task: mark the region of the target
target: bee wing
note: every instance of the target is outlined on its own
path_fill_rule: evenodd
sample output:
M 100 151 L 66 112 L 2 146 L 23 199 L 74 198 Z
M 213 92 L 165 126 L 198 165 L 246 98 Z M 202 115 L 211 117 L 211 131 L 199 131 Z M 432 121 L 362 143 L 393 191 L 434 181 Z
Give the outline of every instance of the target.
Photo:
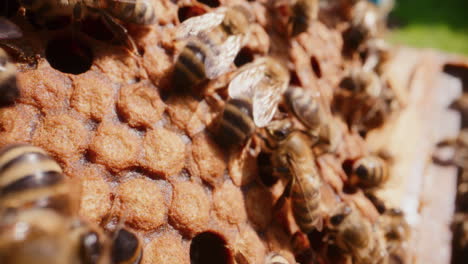
M 278 80 L 271 84 L 264 83 L 256 86 L 253 101 L 253 116 L 255 124 L 259 127 L 263 127 L 267 125 L 271 120 L 276 112 L 277 106 L 283 94 L 287 88 L 288 83 L 283 81 Z
M 0 39 L 13 39 L 22 37 L 22 33 L 20 28 L 15 24 L 8 20 L 8 19 L 0 17 Z
M 248 66 L 243 69 L 233 78 L 229 84 L 228 91 L 230 98 L 243 98 L 247 97 L 252 98 L 254 94 L 254 87 L 261 81 L 264 76 L 265 69 L 264 65 L 257 65 L 253 64 Z
M 201 31 L 206 31 L 218 25 L 223 21 L 225 14 L 225 8 L 219 8 L 217 11 L 208 13 L 198 16 L 190 18 L 185 21 L 178 27 L 176 35 L 176 39 L 184 39 L 191 36 L 197 36 Z
M 241 47 L 242 43 L 242 37 L 239 35 L 229 36 L 228 38 L 219 49 L 215 50 L 216 54 L 215 56 L 209 56 L 205 61 L 205 69 L 206 75 L 209 79 L 213 79 L 217 77 L 222 74 L 226 73 L 229 69 L 230 66 L 234 60 Z

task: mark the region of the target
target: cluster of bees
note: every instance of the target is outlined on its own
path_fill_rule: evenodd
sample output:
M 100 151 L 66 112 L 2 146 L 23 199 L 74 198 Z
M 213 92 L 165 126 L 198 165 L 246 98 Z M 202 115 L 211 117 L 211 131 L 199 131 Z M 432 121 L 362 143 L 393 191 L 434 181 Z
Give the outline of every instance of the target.
M 368 131 L 381 125 L 393 106 L 393 94 L 380 75 L 382 67 L 389 55 L 388 47 L 379 37 L 380 16 L 377 8 L 365 0 L 342 1 L 297 0 L 289 5 L 290 15 L 287 25 L 287 38 L 291 40 L 313 27 L 321 7 L 340 6 L 350 24 L 343 35 L 349 55 L 358 58 L 362 65 L 352 67 L 340 83 L 331 106 L 323 104 L 319 99 L 320 95 L 304 87 L 290 85 L 291 77 L 287 59 L 271 55 L 258 58 L 234 70 L 232 65 L 241 48 L 249 41 L 249 27 L 255 19 L 247 4 L 221 7 L 205 14 L 187 19 L 176 28 L 176 40 L 183 42 L 184 46 L 175 63 L 173 75 L 173 91 L 205 97 L 203 89 L 207 82 L 226 74 L 232 76 L 226 86 L 227 98 L 213 135 L 220 144 L 236 151 L 258 139 L 263 153 L 268 153 L 272 175 L 287 182 L 285 189 L 274 208 L 281 208 L 286 199 L 290 197 L 292 213 L 301 231 L 306 234 L 317 231 L 326 233 L 327 243 L 338 247 L 345 257 L 356 263 L 387 263 L 391 261 L 403 261 L 398 255 L 408 235 L 408 227 L 400 210 L 379 206 L 381 215 L 377 222 L 370 222 L 355 205 L 344 203 L 330 212 L 323 211 L 320 188 L 323 182 L 316 164 L 316 158 L 323 153 L 334 153 L 340 140 L 333 135 L 336 130 L 332 115 L 340 115 L 351 130 L 360 132 L 363 136 Z M 141 247 L 137 236 L 123 227 L 105 231 L 78 218 L 72 203 L 70 185 L 57 163 L 39 148 L 27 145 L 12 145 L 0 152 L 0 259 L 4 263 L 139 263 L 141 256 Z M 34 0 L 22 2 L 22 7 L 34 16 L 36 23 L 45 25 L 51 17 L 67 16 L 76 22 L 88 15 L 100 15 L 117 40 L 132 52 L 138 53 L 135 43 L 120 22 L 145 25 L 157 22 L 151 0 Z M 349 185 L 367 190 L 370 195 L 390 178 L 387 161 L 377 155 L 368 155 L 352 161 L 349 172 Z M 19 95 L 15 79 L 16 70 L 4 51 L 0 49 L 0 88 L 2 104 L 12 104 Z M 18 38 L 22 35 L 18 27 L 3 17 L 0 21 L 0 39 Z M 282 256 L 272 251 L 267 257 L 266 263 L 290 263 Z M 51 219 L 47 222 L 41 222 L 36 219 Z M 278 112 L 280 105 L 286 111 Z
M 376 7 L 366 1 L 355 1 L 350 10 L 351 24 L 344 39 L 353 42 L 355 54 L 366 53 L 363 65 L 350 70 L 343 80 L 335 97 L 338 101 L 333 102 L 336 109 L 327 108 L 318 100 L 319 96 L 301 87 L 290 85 L 290 74 L 285 61 L 273 56 L 260 57 L 236 70 L 227 87 L 227 98 L 220 118 L 213 131 L 214 137 L 221 145 L 237 151 L 248 146 L 252 141 L 259 140 L 263 152 L 269 153 L 269 163 L 259 165 L 271 167 L 269 171 L 276 177 L 287 181 L 285 189 L 274 208 L 281 208 L 286 198 L 290 198 L 292 214 L 301 231 L 306 234 L 316 231 L 326 232 L 328 242 L 336 246 L 355 263 L 387 263 L 393 261 L 404 261 L 404 257 L 400 255 L 404 242 L 408 237 L 409 228 L 401 211 L 397 209 L 387 209 L 371 192 L 384 184 L 390 176 L 387 161 L 377 155 L 369 155 L 353 161 L 351 166 L 349 184 L 368 190 L 382 214 L 377 223 L 370 223 L 353 204 L 341 206 L 329 214 L 322 210 L 320 188 L 322 181 L 315 160 L 319 153 L 334 153 L 339 142 L 333 135 L 334 125 L 330 118 L 332 111 L 343 116 L 351 129 L 364 132 L 381 125 L 392 106 L 393 95 L 379 75 L 382 65 L 389 56 L 388 48 L 383 40 L 377 38 L 376 24 L 378 19 Z M 176 63 L 174 75 L 175 90 L 200 96 L 207 81 L 215 79 L 231 70 L 231 65 L 242 46 L 249 38 L 248 26 L 254 16 L 243 6 L 233 6 L 188 19 L 179 26 L 177 37 L 187 41 Z M 291 16 L 287 25 L 289 38 L 293 38 L 309 29 L 318 18 L 319 1 L 309 0 L 298 0 L 291 7 Z M 268 256 L 266 263 L 289 263 L 285 258 L 275 252 Z M 284 105 L 287 111 L 281 113 L 277 112 L 279 105 Z M 299 127 L 294 121 L 294 117 L 300 122 Z M 343 109 L 351 107 L 355 110 Z

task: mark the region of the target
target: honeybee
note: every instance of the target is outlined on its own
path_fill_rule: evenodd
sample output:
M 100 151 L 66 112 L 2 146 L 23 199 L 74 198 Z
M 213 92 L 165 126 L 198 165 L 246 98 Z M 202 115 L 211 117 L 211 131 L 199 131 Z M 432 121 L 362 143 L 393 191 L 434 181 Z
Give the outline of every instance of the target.
M 270 122 L 276 112 L 277 106 L 289 82 L 289 72 L 283 67 L 281 63 L 270 57 L 266 57 L 243 67 L 231 81 L 228 87 L 229 99 L 226 104 L 223 112 L 218 133 L 223 144 L 230 145 L 236 145 L 243 144 L 250 137 L 257 127 L 264 127 Z
M 290 124 L 285 120 L 272 122 L 266 129 L 267 135 L 276 145 L 269 144 L 273 148 L 272 157 L 272 166 L 279 171 L 284 171 L 282 174 L 288 178 L 289 182 L 282 195 L 278 201 L 276 207 L 282 206 L 285 198 L 290 196 L 291 200 L 292 210 L 295 219 L 302 232 L 307 234 L 316 229 L 321 232 L 323 226 L 322 215 L 320 204 L 321 198 L 320 190 L 321 182 L 318 170 L 315 164 L 315 158 L 311 148 L 310 137 L 302 132 L 297 130 L 293 130 Z
M 446 139 L 438 143 L 437 146 L 439 149 L 445 147 L 453 147 L 455 150 L 453 157 L 448 159 L 441 157 L 435 153 L 433 156 L 433 160 L 436 164 L 446 166 L 450 165 L 454 165 L 464 169 L 468 167 L 467 149 L 468 143 L 468 129 L 464 128 L 459 133 L 457 137 L 455 138 Z
M 16 67 L 10 60 L 7 54 L 4 49 L 0 48 L 0 94 L 2 95 L 0 98 L 0 106 L 11 105 L 19 95 L 19 90 L 17 86 L 16 77 Z M 8 20 L 0 17 L 0 40 L 20 38 L 22 34 L 21 30 L 14 24 Z
M 399 209 L 395 208 L 392 208 L 385 211 L 383 215 L 380 216 L 379 223 L 384 234 L 386 241 L 387 246 L 387 250 L 389 254 L 397 254 L 399 250 L 403 248 L 405 243 L 409 237 L 410 228 L 407 222 L 404 217 L 404 213 Z
M 245 7 L 241 5 L 234 5 L 236 6 L 219 8 L 215 11 L 188 19 L 179 26 L 176 36 L 178 40 L 185 40 L 186 44 L 176 61 L 173 78 L 175 87 L 179 90 L 186 91 L 196 86 L 206 79 L 213 79 L 229 71 L 229 69 L 235 58 L 248 36 L 249 25 L 252 21 L 253 17 L 249 10 Z
M 127 23 L 133 23 L 141 25 L 147 25 L 156 23 L 155 8 L 150 0 L 21 0 L 23 7 L 28 11 L 32 12 L 37 19 L 39 24 L 46 25 L 48 21 L 60 17 L 71 17 L 75 21 L 79 21 L 89 14 L 99 15 L 104 21 L 106 25 L 113 32 L 114 36 L 119 42 L 124 43 L 133 51 L 136 51 L 136 45 L 128 34 L 126 28 L 121 25 L 115 18 Z
M 285 100 L 291 111 L 302 124 L 308 129 L 307 131 L 316 141 L 314 145 L 314 150 L 319 151 L 318 153 L 333 152 L 336 150 L 338 143 L 338 133 L 332 119 L 328 117 L 323 106 L 321 104 L 318 99 L 319 93 L 314 93 L 295 86 L 290 86 L 285 94 Z
M 295 4 L 291 7 L 292 15 L 289 22 L 289 29 L 290 35 L 295 36 L 303 32 L 307 31 L 310 25 L 313 21 L 317 20 L 318 16 L 319 6 L 319 0 L 297 0 Z
M 300 88 L 301 87 L 291 86 L 286 90 L 285 96 L 286 102 L 291 110 L 298 120 L 310 130 L 312 134 L 317 135 L 319 130 L 321 126 L 324 122 L 324 112 L 322 108 L 318 99 L 320 93 L 313 93 Z
M 350 52 L 357 50 L 368 40 L 378 36 L 384 26 L 384 20 L 378 8 L 372 3 L 370 1 L 360 0 L 355 3 L 351 9 L 351 23 L 349 28 L 343 34 L 344 39 L 347 51 Z
M 341 115 L 349 127 L 363 133 L 380 126 L 385 122 L 393 106 L 393 94 L 390 88 L 384 86 L 379 76 L 374 71 L 366 71 L 362 69 L 352 69 L 349 74 L 340 82 L 340 88 L 335 93 L 332 104 L 334 108 L 333 110 Z
M 369 155 L 358 159 L 353 163 L 350 181 L 352 184 L 356 184 L 361 186 L 365 188 L 372 188 L 379 187 L 387 181 L 389 177 L 389 169 L 386 161 L 383 159 L 375 155 Z
M 43 149 L 25 144 L 15 144 L 7 147 L 0 151 L 0 190 L 1 194 L 0 203 L 0 208 L 20 208 L 42 207 L 53 208 L 66 215 L 71 214 L 72 208 L 72 204 L 70 194 L 70 186 L 67 180 L 62 173 L 62 169 Z
M 274 252 L 267 255 L 266 258 L 265 264 L 289 264 L 289 261 L 283 256 L 277 253 L 274 253 Z
M 379 230 L 366 219 L 354 208 L 348 206 L 344 206 L 338 209 L 338 212 L 332 215 L 329 220 L 329 227 L 331 242 L 333 243 L 346 253 L 351 255 L 354 263 L 364 264 L 385 263 L 387 256 L 385 248 L 385 242 Z
M 108 263 L 107 257 L 104 253 L 106 248 L 106 240 L 99 232 L 99 230 L 84 222 L 74 221 L 70 218 L 50 209 L 40 208 L 31 208 L 22 210 L 12 210 L 4 211 L 0 218 L 0 259 L 1 263 L 10 264 L 25 264 L 29 263 L 46 264 L 51 264 L 74 263 L 78 264 L 91 263 L 101 264 Z
M 363 70 L 368 72 L 373 71 L 379 74 L 383 73 L 383 68 L 386 62 L 390 60 L 392 56 L 391 48 L 389 44 L 382 38 L 374 38 L 367 41 L 367 44 L 362 52 L 364 53 L 365 57 L 363 66 Z
M 116 233 L 113 242 L 111 255 L 112 257 L 112 263 L 117 264 L 136 264 L 140 263 L 142 256 L 142 246 L 139 239 L 135 234 L 124 228 L 120 228 Z

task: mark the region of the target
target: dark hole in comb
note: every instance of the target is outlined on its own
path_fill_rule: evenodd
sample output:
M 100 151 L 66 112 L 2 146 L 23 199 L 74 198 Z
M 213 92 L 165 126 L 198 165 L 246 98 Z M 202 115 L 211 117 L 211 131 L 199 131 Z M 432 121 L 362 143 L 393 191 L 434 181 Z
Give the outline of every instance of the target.
M 300 82 L 299 76 L 298 76 L 296 71 L 292 71 L 291 73 L 290 71 L 290 84 L 293 85 L 297 86 L 301 86 L 301 80 Z
M 221 3 L 217 0 L 196 0 L 199 2 L 211 7 L 218 7 L 220 4 Z
M 253 54 L 251 50 L 247 48 L 242 48 L 235 58 L 234 63 L 237 67 L 239 67 L 253 61 L 254 57 Z
M 20 6 L 18 1 L 16 0 L 2 0 L 0 4 L 0 16 L 8 17 L 12 16 L 18 11 L 19 7 Z
M 49 63 L 53 68 L 65 73 L 80 74 L 85 72 L 90 69 L 93 61 L 93 55 L 91 49 L 83 43 L 76 38 L 69 36 L 62 36 L 57 38 L 50 41 L 47 46 L 46 51 L 46 58 Z
M 351 159 L 347 159 L 342 163 L 342 167 L 344 171 L 348 176 L 351 175 L 352 171 L 353 162 L 355 162 Z
M 102 19 L 103 18 L 99 17 L 87 16 L 81 23 L 81 31 L 93 38 L 98 40 L 105 41 L 109 41 L 113 40 L 114 36 L 113 34 L 105 24 Z
M 191 243 L 190 250 L 190 258 L 191 264 L 229 264 L 233 264 L 231 252 L 228 250 L 225 239 L 218 234 L 211 232 L 204 232 L 194 237 Z
M 185 6 L 179 8 L 178 13 L 179 22 L 182 22 L 192 17 L 201 15 L 207 12 L 203 8 L 195 6 Z
M 273 169 L 270 161 L 271 155 L 263 152 L 262 152 L 258 155 L 257 160 L 257 162 L 259 170 L 259 175 L 260 179 L 265 186 L 270 187 L 275 184 L 278 180 L 278 178 L 273 175 Z
M 311 59 L 311 66 L 316 76 L 316 77 L 320 79 L 322 76 L 321 68 L 319 63 L 316 57 L 314 56 L 312 56 Z

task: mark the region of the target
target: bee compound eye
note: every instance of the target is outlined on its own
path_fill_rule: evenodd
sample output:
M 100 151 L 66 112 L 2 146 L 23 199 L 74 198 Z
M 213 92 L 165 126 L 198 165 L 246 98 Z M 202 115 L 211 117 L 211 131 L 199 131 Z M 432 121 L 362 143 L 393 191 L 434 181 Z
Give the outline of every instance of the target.
M 345 217 L 345 215 L 343 214 L 337 214 L 339 215 L 335 215 L 330 218 L 330 222 L 333 226 L 337 226 L 342 223 Z
M 366 179 L 368 178 L 368 174 L 369 174 L 368 170 L 364 165 L 360 165 L 356 168 L 355 172 L 358 177 L 362 179 Z
M 99 235 L 95 232 L 91 232 L 84 234 L 81 238 L 80 258 L 83 264 L 93 264 L 98 263 L 101 254 L 102 248 L 99 238 Z
M 138 258 L 140 257 L 135 255 L 138 254 L 139 241 L 136 235 L 124 229 L 120 229 L 117 234 L 113 243 L 112 250 L 112 257 L 113 263 L 127 263 L 130 259 L 134 258 Z

